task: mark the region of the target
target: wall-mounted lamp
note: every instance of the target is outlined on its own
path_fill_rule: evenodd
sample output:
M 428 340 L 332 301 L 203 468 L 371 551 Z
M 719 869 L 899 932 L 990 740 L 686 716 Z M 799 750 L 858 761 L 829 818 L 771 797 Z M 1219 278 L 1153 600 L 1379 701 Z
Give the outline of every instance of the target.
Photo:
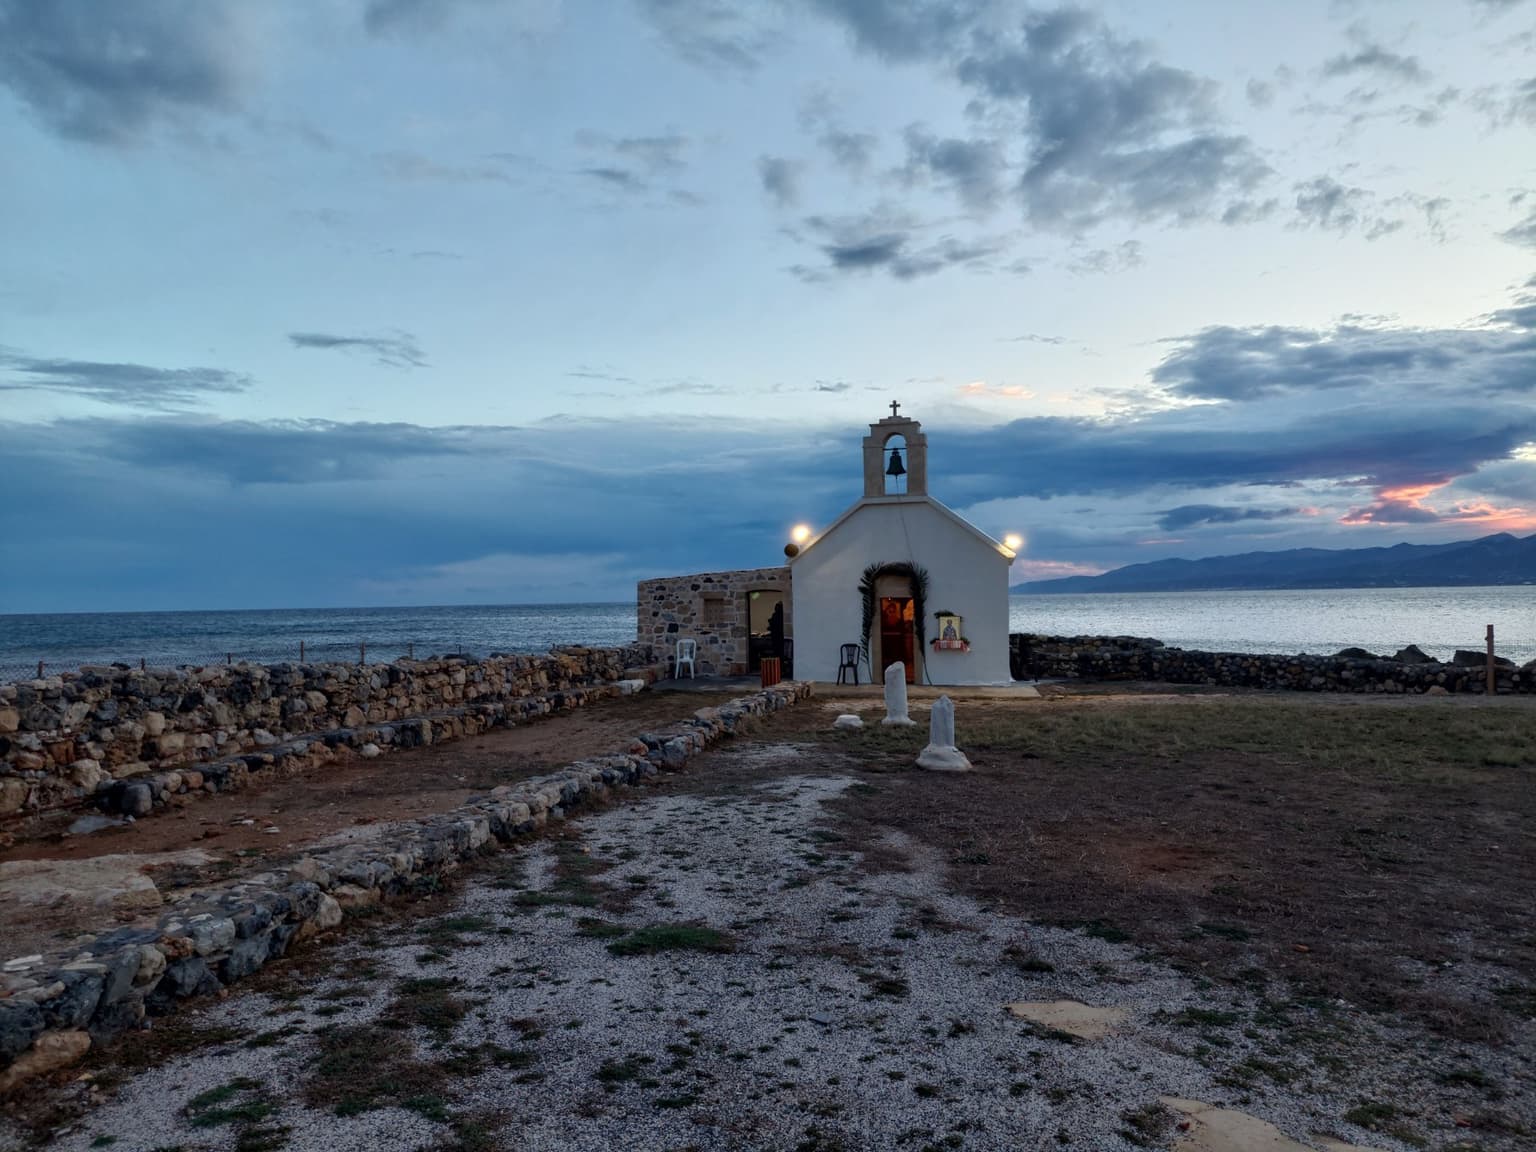
M 811 528 L 807 525 L 803 524 L 799 524 L 792 529 L 791 538 L 796 544 L 803 544 L 808 540 L 812 533 Z
M 1024 538 L 1019 533 L 1008 533 L 1003 539 L 1004 546 L 1010 551 L 1016 553 L 1020 551 L 1024 544 Z

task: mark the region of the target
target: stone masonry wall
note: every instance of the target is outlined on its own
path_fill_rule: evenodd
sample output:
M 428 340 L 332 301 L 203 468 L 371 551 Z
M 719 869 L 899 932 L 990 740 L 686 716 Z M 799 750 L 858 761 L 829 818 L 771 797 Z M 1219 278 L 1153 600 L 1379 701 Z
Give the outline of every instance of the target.
M 1476 652 L 1459 653 L 1451 663 L 1438 662 L 1411 647 L 1388 659 L 1355 650 L 1333 655 L 1285 655 L 1206 652 L 1166 647 L 1158 640 L 1134 637 L 1068 637 L 1027 634 L 1010 634 L 1010 656 L 1014 678 L 1128 680 L 1304 691 L 1367 693 L 1486 693 L 1485 654 Z M 1498 693 L 1536 693 L 1536 660 L 1519 668 L 1507 660 L 1500 660 L 1495 674 Z
M 387 747 L 420 745 L 578 704 L 596 694 L 617 693 L 620 679 L 649 679 L 650 648 L 638 645 L 612 649 L 562 648 L 547 654 L 449 658 L 381 664 L 244 664 L 180 670 L 89 668 L 37 680 L 0 684 L 0 820 L 91 801 L 138 816 L 177 792 L 220 789 L 245 772 L 325 760 L 338 745 L 358 747 L 366 757 Z
M 701 675 L 742 675 L 748 671 L 749 594 L 753 591 L 780 591 L 784 596 L 786 637 L 793 637 L 789 567 L 770 568 L 698 574 L 640 581 L 637 591 L 637 641 L 654 649 L 656 661 L 666 663 L 670 670 L 677 639 L 692 638 L 698 642 L 696 669 Z

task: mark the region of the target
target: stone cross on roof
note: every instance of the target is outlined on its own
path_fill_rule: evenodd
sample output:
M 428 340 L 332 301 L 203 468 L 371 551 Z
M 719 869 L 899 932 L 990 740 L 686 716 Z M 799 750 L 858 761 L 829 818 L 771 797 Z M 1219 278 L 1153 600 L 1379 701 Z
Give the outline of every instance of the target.
M 894 417 L 898 416 L 899 402 L 893 401 L 891 404 L 892 416 Z

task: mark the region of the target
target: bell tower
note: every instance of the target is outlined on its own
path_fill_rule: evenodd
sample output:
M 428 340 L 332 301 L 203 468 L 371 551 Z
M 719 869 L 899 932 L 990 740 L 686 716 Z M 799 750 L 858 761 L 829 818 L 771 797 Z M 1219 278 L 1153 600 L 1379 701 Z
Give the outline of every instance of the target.
M 870 434 L 863 439 L 864 498 L 907 495 L 926 496 L 926 439 L 917 420 L 899 414 L 899 402 L 891 402 L 891 416 L 870 425 Z M 891 444 L 899 437 L 900 443 Z

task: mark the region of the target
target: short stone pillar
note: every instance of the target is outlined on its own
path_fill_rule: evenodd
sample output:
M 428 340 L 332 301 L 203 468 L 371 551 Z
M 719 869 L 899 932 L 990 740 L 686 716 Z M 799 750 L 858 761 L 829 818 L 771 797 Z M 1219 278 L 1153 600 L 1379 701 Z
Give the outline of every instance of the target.
M 908 715 L 907 685 L 905 678 L 905 670 L 903 662 L 896 662 L 885 668 L 884 691 L 886 714 L 881 725 L 914 726 L 915 722 Z
M 954 723 L 954 705 L 947 695 L 938 697 L 931 709 L 930 741 L 917 758 L 916 764 L 921 768 L 937 771 L 959 772 L 972 771 L 972 766 L 963 753 L 955 746 Z
M 857 730 L 865 727 L 862 720 L 857 714 L 841 714 L 835 720 L 833 724 L 834 729 L 841 730 Z

